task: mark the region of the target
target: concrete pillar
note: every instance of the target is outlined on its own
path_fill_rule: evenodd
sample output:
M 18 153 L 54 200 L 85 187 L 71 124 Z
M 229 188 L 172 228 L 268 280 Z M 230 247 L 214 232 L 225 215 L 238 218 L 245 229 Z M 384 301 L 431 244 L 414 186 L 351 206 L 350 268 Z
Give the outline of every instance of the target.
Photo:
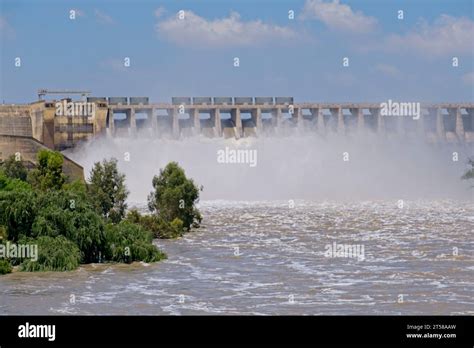
M 344 133 L 345 131 L 345 127 L 343 114 L 341 106 L 337 108 L 331 108 L 330 111 L 333 117 L 337 117 L 337 132 L 340 133 Z
M 471 124 L 470 128 L 469 126 L 471 132 L 474 132 L 474 108 L 466 108 L 466 111 L 469 116 L 467 123 L 467 125 Z
M 277 128 L 280 128 L 282 124 L 282 110 L 281 108 L 277 108 L 276 111 L 276 124 Z
M 456 135 L 457 135 L 459 139 L 464 140 L 464 134 L 465 134 L 464 130 L 463 117 L 462 119 L 461 109 L 462 108 L 458 107 L 454 109 L 453 110 L 453 114 L 455 115 L 456 119 L 455 127 Z
M 236 139 L 240 139 L 242 136 L 242 125 L 240 108 L 236 108 L 231 111 L 231 117 L 234 124 L 234 130 Z
M 171 118 L 172 126 L 172 134 L 174 138 L 179 138 L 180 133 L 179 118 L 179 114 L 176 108 L 173 108 L 169 110 L 169 113 L 172 119 Z
M 148 115 L 152 129 L 152 134 L 154 137 L 158 137 L 158 125 L 157 116 L 155 110 L 156 109 L 151 109 Z
M 435 110 L 436 118 L 436 126 L 437 134 L 439 139 L 443 140 L 446 138 L 446 134 L 444 124 L 442 112 L 440 108 L 436 108 Z
M 73 118 L 74 117 L 70 116 L 68 117 L 67 118 L 67 142 L 68 146 L 73 146 L 74 140 L 74 130 Z M 54 129 L 54 143 L 55 145 L 62 142 L 63 139 L 61 139 L 62 137 L 57 138 L 59 134 Z
M 136 119 L 135 110 L 134 108 L 130 108 L 127 113 L 130 118 L 130 126 L 131 134 L 134 135 L 135 135 L 137 130 L 136 123 Z
M 93 103 L 95 104 L 95 111 L 93 114 L 93 116 L 89 116 L 87 122 L 91 122 L 93 125 L 93 131 L 94 135 L 102 134 L 105 133 L 108 113 L 108 108 L 98 106 L 97 103 Z
M 466 112 L 468 113 L 471 126 L 470 127 L 470 131 L 473 132 L 474 132 L 474 108 L 466 108 Z
M 338 111 L 338 132 L 343 133 L 345 133 L 345 124 L 343 112 L 342 108 L 339 108 Z
M 222 137 L 222 130 L 220 113 L 220 109 L 218 108 L 214 109 L 216 110 L 211 111 L 211 118 L 215 119 L 214 120 L 214 132 L 217 138 L 218 137 Z
M 197 109 L 193 109 L 191 113 L 191 116 L 193 120 L 194 130 L 194 134 L 197 135 L 201 133 L 201 125 L 199 115 L 199 110 Z
M 109 132 L 111 136 L 115 136 L 115 125 L 114 116 L 114 112 L 112 108 L 111 107 L 108 111 L 109 115 L 109 123 L 108 128 L 109 126 Z
M 295 106 L 294 111 L 297 124 L 297 126 L 300 131 L 304 129 L 304 121 L 302 111 L 300 108 L 296 108 Z
M 359 108 L 357 110 L 357 119 L 358 129 L 361 130 L 365 130 L 365 118 L 364 114 L 363 109 Z
M 257 108 L 252 110 L 252 119 L 256 126 L 256 131 L 257 135 L 260 135 L 263 129 L 263 125 L 262 121 L 261 110 L 260 108 Z
M 45 108 L 43 114 L 43 128 L 42 132 L 43 144 L 46 146 L 50 149 L 55 149 L 55 128 L 54 130 L 55 122 L 55 108 Z
M 43 142 L 43 110 L 41 109 L 34 109 L 30 111 L 30 112 L 32 123 L 32 134 L 33 138 L 41 142 Z

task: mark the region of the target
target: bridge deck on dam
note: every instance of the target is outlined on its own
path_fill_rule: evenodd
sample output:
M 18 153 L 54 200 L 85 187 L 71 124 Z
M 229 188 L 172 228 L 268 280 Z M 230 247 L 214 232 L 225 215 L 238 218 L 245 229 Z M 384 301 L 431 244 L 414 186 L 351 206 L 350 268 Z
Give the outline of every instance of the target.
M 303 102 L 298 103 L 270 104 L 257 104 L 253 103 L 237 104 L 188 104 L 184 103 L 180 104 L 166 103 L 138 104 L 108 104 L 109 109 L 119 110 L 122 109 L 142 109 L 146 110 L 155 109 L 169 109 L 183 107 L 193 109 L 224 109 L 228 108 L 235 109 L 242 108 L 259 109 L 273 109 L 281 107 L 287 107 L 291 105 L 295 108 L 311 109 L 312 108 L 322 108 L 326 109 L 335 108 L 341 108 L 345 109 L 356 108 L 367 109 L 376 108 L 381 108 L 381 103 L 325 103 Z M 474 108 L 474 103 L 469 103 L 424 103 L 420 104 L 421 108 Z
M 106 127 L 112 136 L 132 136 L 138 133 L 155 137 L 170 134 L 176 138 L 201 134 L 211 137 L 233 137 L 237 139 L 249 136 L 259 136 L 263 134 L 289 134 L 289 129 L 296 128 L 302 131 L 316 131 L 320 133 L 334 132 L 346 134 L 356 131 L 370 130 L 379 133 L 422 136 L 431 141 L 474 142 L 474 103 L 427 103 L 418 105 L 418 109 L 413 105 L 404 105 L 401 115 L 384 114 L 384 108 L 378 103 L 291 103 L 277 104 L 273 103 L 257 104 L 252 101 L 246 103 L 210 104 L 193 104 L 189 98 L 179 98 L 187 102 L 179 103 L 158 103 L 137 105 L 127 104 L 109 104 Z

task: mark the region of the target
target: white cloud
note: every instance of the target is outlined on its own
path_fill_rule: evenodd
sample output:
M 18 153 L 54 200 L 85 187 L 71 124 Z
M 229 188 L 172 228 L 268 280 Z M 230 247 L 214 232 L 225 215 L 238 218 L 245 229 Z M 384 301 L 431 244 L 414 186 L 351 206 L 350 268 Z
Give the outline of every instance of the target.
M 442 15 L 431 25 L 424 20 L 420 21 L 418 28 L 404 35 L 395 34 L 388 37 L 385 45 L 388 50 L 394 50 L 404 52 L 408 50 L 412 50 L 425 55 L 434 55 L 436 56 L 450 54 L 469 53 L 474 56 L 474 50 L 472 42 L 474 35 L 474 22 L 468 18 L 462 17 L 458 18 L 446 15 Z
M 353 11 L 348 5 L 342 4 L 338 0 L 334 0 L 331 2 L 324 2 L 321 0 L 307 0 L 305 3 L 302 14 L 302 19 L 317 19 L 321 21 L 330 28 L 335 30 L 356 33 L 364 33 L 372 31 L 375 27 L 377 23 L 377 19 L 365 15 L 359 11 Z
M 107 14 L 102 12 L 97 9 L 95 9 L 94 14 L 98 22 L 102 23 L 103 24 L 113 24 L 114 22 L 114 21 L 111 16 L 107 15 Z
M 245 46 L 265 42 L 273 42 L 277 43 L 283 40 L 290 40 L 298 37 L 292 29 L 280 26 L 267 24 L 259 20 L 253 21 L 242 21 L 238 13 L 232 12 L 229 17 L 219 19 L 209 20 L 199 16 L 190 11 L 185 11 L 185 19 L 180 19 L 178 15 L 159 22 L 154 26 L 159 35 L 171 41 L 181 45 L 229 46 Z

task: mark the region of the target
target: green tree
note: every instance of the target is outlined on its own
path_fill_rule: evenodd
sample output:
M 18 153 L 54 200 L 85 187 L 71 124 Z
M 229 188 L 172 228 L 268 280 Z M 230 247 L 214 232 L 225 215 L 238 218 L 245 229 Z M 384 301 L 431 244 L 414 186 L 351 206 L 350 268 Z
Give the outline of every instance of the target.
M 0 189 L 0 225 L 5 226 L 7 233 L 9 239 L 15 242 L 22 236 L 29 236 L 31 233 L 31 228 L 36 216 L 37 210 L 37 194 L 30 190 L 21 190 L 1 191 Z
M 14 179 L 18 179 L 22 181 L 26 181 L 28 173 L 27 169 L 26 168 L 23 164 L 21 160 L 17 160 L 15 156 L 16 155 L 12 155 L 3 163 L 2 168 L 6 176 L 7 176 Z
M 96 162 L 90 174 L 88 189 L 91 199 L 94 203 L 98 212 L 115 224 L 120 222 L 124 217 L 127 206 L 125 202 L 129 193 L 125 185 L 125 175 L 119 172 L 117 168 L 117 160 L 113 158 L 108 161 L 103 159 L 102 163 Z
M 195 205 L 199 200 L 199 193 L 200 189 L 195 185 L 193 180 L 187 178 L 183 169 L 175 162 L 170 162 L 164 169 L 160 170 L 159 176 L 154 176 L 152 183 L 154 190 L 148 197 L 148 206 L 151 212 L 156 212 L 158 216 L 167 223 L 177 226 L 182 222 L 182 226 L 189 231 L 191 227 L 198 227 L 202 219 L 201 215 Z
M 63 157 L 61 153 L 54 151 L 44 150 L 40 150 L 37 155 L 37 165 L 35 169 L 31 171 L 28 179 L 34 187 L 43 191 L 50 190 L 57 190 L 61 189 L 67 178 L 62 171 Z

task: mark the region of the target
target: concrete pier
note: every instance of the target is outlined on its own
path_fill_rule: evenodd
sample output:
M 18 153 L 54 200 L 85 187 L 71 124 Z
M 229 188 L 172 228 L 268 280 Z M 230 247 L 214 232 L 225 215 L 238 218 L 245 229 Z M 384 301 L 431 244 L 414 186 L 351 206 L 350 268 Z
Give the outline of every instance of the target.
M 211 110 L 210 115 L 211 113 L 211 121 L 214 126 L 214 131 L 215 137 L 222 137 L 222 125 L 220 113 L 220 109 L 216 108 L 218 109 Z
M 243 131 L 242 126 L 241 112 L 240 108 L 236 108 L 231 111 L 231 119 L 234 125 L 235 138 L 238 139 L 239 139 L 243 136 L 242 131 Z
M 115 136 L 115 128 L 114 115 L 114 111 L 113 109 L 109 109 L 108 112 L 108 119 L 107 117 L 108 126 L 110 133 L 113 136 Z
M 461 111 L 460 108 L 452 108 L 454 109 L 450 109 L 450 115 L 454 116 L 455 118 L 455 132 L 456 134 L 461 140 L 464 139 L 465 132 L 464 131 L 463 119 L 461 115 Z
M 172 123 L 172 133 L 173 137 L 178 138 L 179 138 L 180 133 L 179 116 L 179 110 L 178 110 L 175 108 L 170 108 L 172 109 L 168 109 L 168 115 L 170 116 Z
M 194 127 L 194 133 L 195 135 L 199 135 L 201 132 L 201 124 L 199 114 L 199 110 L 195 109 L 193 109 L 191 115 Z
M 131 109 L 127 110 L 127 117 L 129 117 L 130 123 L 130 132 L 132 136 L 136 136 L 137 132 L 136 117 L 135 109 L 133 108 L 129 108 Z
M 436 116 L 436 127 L 437 135 L 439 140 L 443 141 L 446 139 L 446 135 L 443 117 L 442 113 L 440 108 L 431 108 L 431 110 L 433 110 Z
M 264 135 L 262 134 L 263 130 L 262 116 L 261 109 L 259 108 L 252 110 L 252 121 L 254 122 L 256 130 L 256 135 L 259 136 Z

